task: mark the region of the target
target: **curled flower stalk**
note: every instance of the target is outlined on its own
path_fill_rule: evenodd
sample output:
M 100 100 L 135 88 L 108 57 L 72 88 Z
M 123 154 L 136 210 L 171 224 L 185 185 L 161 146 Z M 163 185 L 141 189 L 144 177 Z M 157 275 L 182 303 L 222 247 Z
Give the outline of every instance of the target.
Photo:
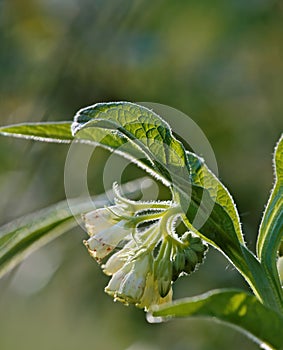
M 161 304 L 172 300 L 172 283 L 181 275 L 193 272 L 198 264 L 203 260 L 207 247 L 200 239 L 187 232 L 181 235 L 177 235 L 176 222 L 181 216 L 182 210 L 175 202 L 169 201 L 143 202 L 130 200 L 122 196 L 119 191 L 117 185 L 114 184 L 115 204 L 107 208 L 101 208 L 86 214 L 83 218 L 89 237 L 84 243 L 90 254 L 102 267 L 103 272 L 111 278 L 104 291 L 115 299 L 127 305 L 133 304 L 140 308 L 148 310 L 154 305 Z

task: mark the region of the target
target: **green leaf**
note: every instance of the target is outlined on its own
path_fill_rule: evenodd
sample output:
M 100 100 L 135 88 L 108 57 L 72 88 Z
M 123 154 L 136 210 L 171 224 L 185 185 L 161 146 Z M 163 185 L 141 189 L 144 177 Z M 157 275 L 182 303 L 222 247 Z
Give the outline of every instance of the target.
M 101 103 L 81 109 L 76 115 L 72 128 L 73 134 L 79 139 L 97 143 L 111 150 L 119 151 L 136 162 L 141 167 L 152 173 L 152 175 L 169 185 L 172 180 L 171 175 L 178 179 L 185 187 L 187 183 L 183 180 L 188 174 L 188 166 L 184 148 L 181 143 L 174 138 L 168 124 L 164 121 L 156 114 L 148 109 L 129 102 L 119 102 L 117 103 Z
M 23 260 L 34 251 L 78 225 L 81 219 L 81 214 L 88 212 L 104 205 L 108 205 L 113 199 L 113 193 L 111 191 L 101 195 L 97 196 L 91 201 L 84 199 L 72 199 L 67 201 L 63 201 L 34 213 L 15 220 L 5 225 L 0 228 L 0 278 Z M 127 183 L 121 187 L 125 194 L 137 194 L 144 178 Z
M 267 204 L 262 220 L 259 231 L 259 234 L 257 242 L 257 253 L 260 260 L 269 275 L 269 278 L 273 279 L 274 283 L 281 294 L 281 300 L 283 304 L 282 290 L 276 265 L 277 256 L 283 236 L 283 133 L 275 149 L 274 158 L 273 162 L 275 171 L 275 183 L 270 197 Z
M 50 142 L 63 143 L 70 143 L 73 139 L 71 131 L 71 122 L 63 122 L 51 123 L 45 122 L 47 123 L 28 123 L 9 126 L 1 127 L 0 130 L 0 135 L 18 137 L 18 138 L 31 139 L 38 141 Z
M 283 133 L 275 149 L 274 159 L 273 161 L 275 172 L 275 181 L 274 186 L 269 199 L 261 222 L 257 244 L 257 251 L 259 258 L 263 260 L 267 259 L 271 255 L 275 258 L 281 241 L 283 236 Z
M 188 151 L 186 152 L 190 166 L 191 177 L 191 181 L 197 186 L 203 187 L 208 191 L 211 198 L 218 204 L 226 210 L 233 222 L 234 228 L 240 242 L 244 243 L 238 212 L 236 206 L 231 195 L 227 189 L 219 180 L 209 169 L 202 158 L 191 152 Z
M 220 249 L 230 258 L 241 271 L 245 271 L 246 279 L 251 279 L 250 271 L 243 258 L 242 245 L 244 245 L 237 213 L 230 195 L 223 185 L 212 175 L 200 159 L 186 152 L 182 144 L 175 139 L 168 124 L 152 111 L 142 106 L 127 102 L 101 103 L 80 110 L 76 115 L 72 128 L 75 139 L 80 139 L 84 142 L 94 143 L 118 153 L 129 159 L 171 188 L 173 195 L 181 204 L 186 215 L 186 222 L 189 228 L 197 217 L 203 220 L 204 224 L 198 230 L 199 234 L 210 243 Z
M 183 299 L 170 303 L 162 305 L 153 310 L 152 315 L 154 317 L 170 318 L 175 317 L 207 317 L 221 321 L 230 326 L 235 327 L 244 333 L 249 335 L 252 339 L 262 345 L 262 343 L 274 349 L 283 349 L 283 343 L 282 331 L 283 327 L 283 317 L 260 303 L 257 298 L 243 291 L 237 290 L 216 290 L 196 297 Z

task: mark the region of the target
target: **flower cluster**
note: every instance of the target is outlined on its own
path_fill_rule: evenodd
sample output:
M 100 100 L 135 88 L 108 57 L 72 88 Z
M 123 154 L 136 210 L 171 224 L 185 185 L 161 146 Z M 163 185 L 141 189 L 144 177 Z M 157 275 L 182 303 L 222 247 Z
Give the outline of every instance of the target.
M 113 298 L 126 304 L 134 304 L 138 307 L 149 310 L 152 305 L 161 304 L 172 300 L 172 284 L 181 274 L 193 272 L 197 265 L 202 262 L 207 248 L 199 238 L 187 232 L 179 236 L 176 232 L 176 223 L 182 214 L 181 208 L 175 203 L 171 201 L 163 202 L 144 202 L 132 201 L 123 197 L 119 192 L 117 185 L 114 185 L 115 205 L 95 210 L 85 215 L 83 219 L 90 238 L 84 242 L 91 256 L 95 258 L 101 265 L 104 273 L 112 277 L 105 289 Z

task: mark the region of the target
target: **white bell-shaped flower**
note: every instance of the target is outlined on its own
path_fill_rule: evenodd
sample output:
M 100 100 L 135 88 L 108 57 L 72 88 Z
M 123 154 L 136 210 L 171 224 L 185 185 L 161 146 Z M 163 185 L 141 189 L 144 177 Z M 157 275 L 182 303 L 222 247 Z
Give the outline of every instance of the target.
M 88 249 L 89 253 L 98 260 L 100 260 L 107 256 L 111 252 L 118 246 L 119 242 L 126 239 L 127 237 L 131 235 L 132 231 L 131 229 L 125 227 L 125 221 L 122 220 L 116 224 L 109 227 L 97 233 L 89 238 L 88 240 L 84 241 L 84 243 Z
M 113 275 L 108 285 L 105 289 L 105 291 L 116 299 L 126 304 L 132 303 L 137 304 L 139 303 L 141 299 L 145 289 L 147 276 L 150 271 L 152 263 L 152 259 L 151 254 L 145 253 L 140 255 L 133 260 L 127 263 L 119 270 Z
M 92 211 L 84 215 L 83 216 L 83 220 L 85 224 L 86 229 L 89 235 L 89 236 L 93 236 L 102 231 L 116 224 L 116 223 L 120 221 L 120 219 L 118 215 L 122 213 L 121 212 L 120 208 L 116 205 L 115 206 L 111 206 L 107 208 L 100 208 Z M 117 215 L 113 214 L 117 212 Z
M 107 275 L 111 276 L 112 275 L 122 268 L 125 263 L 133 258 L 135 250 L 136 250 L 137 246 L 136 242 L 133 240 L 131 240 L 120 250 L 110 256 L 110 257 L 104 265 L 102 265 L 103 272 Z

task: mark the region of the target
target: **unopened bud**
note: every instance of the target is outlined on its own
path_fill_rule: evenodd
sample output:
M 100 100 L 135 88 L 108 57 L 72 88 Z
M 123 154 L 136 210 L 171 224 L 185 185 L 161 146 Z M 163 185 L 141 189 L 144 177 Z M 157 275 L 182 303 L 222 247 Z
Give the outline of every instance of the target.
M 184 270 L 186 261 L 184 251 L 179 251 L 175 254 L 173 262 L 173 267 L 172 278 L 173 282 L 176 281 L 182 271 Z

